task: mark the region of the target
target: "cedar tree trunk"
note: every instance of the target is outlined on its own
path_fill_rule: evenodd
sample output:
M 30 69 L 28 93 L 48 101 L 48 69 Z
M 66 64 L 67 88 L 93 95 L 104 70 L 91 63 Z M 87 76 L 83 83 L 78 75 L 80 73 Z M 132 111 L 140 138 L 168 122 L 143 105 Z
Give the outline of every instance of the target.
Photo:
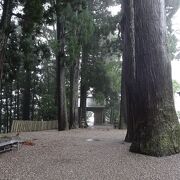
M 135 24 L 135 41 L 136 77 L 136 94 L 135 92 L 136 107 L 135 120 L 136 124 L 135 137 L 130 148 L 130 151 L 155 156 L 164 156 L 174 154 L 180 152 L 180 128 L 174 106 L 172 86 L 171 71 L 171 63 L 168 57 L 166 43 L 166 29 L 165 6 L 164 0 L 134 0 Z
M 24 86 L 23 95 L 23 99 L 22 114 L 22 119 L 25 120 L 30 120 L 30 112 L 31 96 L 31 72 L 29 67 L 26 67 L 25 78 Z
M 125 140 L 126 141 L 131 143 L 134 135 L 135 123 L 134 117 L 135 111 L 135 102 L 134 98 L 135 84 L 135 46 L 134 27 L 134 13 L 133 0 L 127 0 L 125 1 L 124 2 L 124 19 L 122 27 L 124 24 L 123 31 L 124 29 L 123 38 L 124 45 L 123 52 L 123 64 L 122 77 L 124 77 L 124 81 L 122 85 L 123 86 L 124 84 L 124 93 L 125 103 L 121 104 L 126 106 L 125 110 L 126 115 L 125 117 L 125 121 L 127 124 L 127 134 Z
M 5 52 L 7 44 L 7 42 L 9 34 L 11 18 L 12 14 L 13 6 L 14 1 L 12 0 L 5 0 L 3 6 L 3 10 L 1 19 L 0 24 L 0 79 L 2 78 L 3 68 L 3 64 L 5 56 Z
M 70 77 L 70 118 L 69 127 L 70 129 L 75 128 L 79 127 L 78 126 L 79 113 L 78 110 L 78 89 L 79 73 L 79 65 L 80 61 L 79 57 L 74 60 L 75 61 L 72 66 L 71 68 Z
M 82 125 L 84 120 L 86 126 L 87 126 L 86 113 L 86 106 L 87 90 L 87 85 L 86 72 L 87 74 L 86 70 L 87 66 L 88 55 L 86 51 L 86 48 L 89 46 L 83 46 L 82 49 L 82 56 L 81 71 L 81 75 L 80 92 L 80 117 L 79 122 L 80 120 L 79 124 L 80 128 Z
M 58 111 L 57 109 L 58 126 L 58 130 L 60 131 L 68 129 L 67 113 L 66 103 L 65 84 L 65 61 L 64 63 L 65 57 L 64 47 L 65 45 L 65 39 L 64 24 L 63 20 L 58 15 L 57 18 L 57 40 L 60 46 L 59 48 L 60 48 L 56 58 L 57 68 L 57 105 Z

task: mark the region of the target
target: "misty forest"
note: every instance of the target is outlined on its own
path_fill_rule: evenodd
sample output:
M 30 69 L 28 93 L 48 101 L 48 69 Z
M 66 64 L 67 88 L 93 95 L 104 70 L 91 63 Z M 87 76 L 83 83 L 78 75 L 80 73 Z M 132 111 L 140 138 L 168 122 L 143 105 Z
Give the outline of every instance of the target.
M 178 118 L 180 118 L 180 111 L 176 110 L 174 100 L 175 96 L 180 96 L 180 83 L 172 79 L 171 61 L 180 60 L 180 48 L 178 48 L 178 39 L 174 33 L 172 21 L 180 6 L 180 0 L 58 0 L 0 0 L 0 153 L 0 161 L 6 161 L 10 156 L 19 158 L 24 151 L 33 151 L 32 148 L 37 148 L 44 141 L 40 138 L 49 139 L 45 146 L 57 146 L 57 150 L 54 154 L 54 158 L 59 157 L 56 153 L 62 153 L 60 147 L 64 148 L 69 145 L 73 155 L 77 158 L 76 145 L 72 146 L 79 137 L 86 139 L 86 143 L 92 143 L 100 149 L 99 145 L 106 137 L 108 142 L 121 141 L 121 144 L 116 144 L 117 148 L 124 145 L 130 157 L 137 154 L 143 154 L 147 158 L 151 156 L 159 157 L 173 155 L 180 159 L 180 126 Z M 117 179 L 116 174 L 121 180 L 133 179 L 131 175 L 119 177 L 118 172 L 113 176 L 87 176 L 76 173 L 74 177 L 67 174 L 67 178 L 63 173 L 59 179 Z M 6 172 L 2 175 L 2 179 L 22 179 L 58 179 L 55 175 L 59 171 L 55 169 L 52 177 L 48 176 L 43 177 L 37 174 L 26 176 L 22 174 L 11 175 Z M 15 164 L 10 172 L 19 172 Z M 141 178 L 139 174 L 135 179 L 144 180 L 145 176 Z M 13 154 L 3 153 L 10 149 Z M 148 176 L 149 178 L 156 180 L 157 177 Z M 115 146 L 110 144 L 106 150 Z M 174 167 L 180 166 L 179 160 Z M 93 155 L 98 159 L 102 155 Z M 18 152 L 12 151 L 17 146 Z M 66 172 L 71 167 L 67 165 Z M 47 149 L 46 153 L 53 153 Z M 3 166 L 0 162 L 0 171 Z M 92 137 L 87 137 L 90 132 Z M 120 164 L 115 168 L 121 168 Z M 37 138 L 37 142 L 32 140 Z M 26 150 L 27 146 L 31 149 Z

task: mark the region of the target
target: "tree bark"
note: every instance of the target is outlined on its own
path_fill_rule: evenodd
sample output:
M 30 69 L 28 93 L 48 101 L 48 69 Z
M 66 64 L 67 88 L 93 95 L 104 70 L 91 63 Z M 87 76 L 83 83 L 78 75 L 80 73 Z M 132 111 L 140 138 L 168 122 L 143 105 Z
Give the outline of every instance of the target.
M 23 115 L 22 119 L 25 120 L 30 120 L 30 112 L 31 96 L 31 72 L 29 68 L 30 67 L 26 67 L 25 78 L 24 86 L 23 95 L 23 101 L 22 114 L 23 112 L 22 116 Z
M 36 91 L 36 86 L 35 86 L 36 82 L 35 82 L 35 77 L 34 77 L 34 80 L 33 80 L 33 87 L 31 93 L 32 93 L 32 102 L 31 102 L 31 120 L 34 120 L 34 113 L 35 113 L 35 91 Z M 35 71 L 36 72 L 36 71 Z M 34 75 L 35 76 L 35 75 Z
M 134 93 L 133 95 L 135 88 L 134 89 L 135 73 L 135 49 L 134 28 L 134 13 L 133 0 L 128 0 L 123 2 L 124 15 L 123 16 L 121 23 L 122 36 L 123 48 L 123 56 L 122 71 L 122 75 L 121 100 L 121 104 L 120 108 L 121 108 L 120 122 L 123 126 L 126 122 L 127 124 L 127 132 L 126 136 L 125 141 L 130 142 L 131 142 L 133 138 L 133 134 L 135 126 L 134 117 Z
M 8 96 L 9 89 L 8 84 L 7 84 L 5 88 L 5 107 L 6 117 L 5 121 L 6 133 L 10 132 L 9 131 L 9 109 Z
M 71 68 L 70 77 L 70 113 L 69 117 L 70 115 L 69 127 L 70 129 L 75 128 L 79 127 L 78 126 L 79 113 L 78 110 L 78 92 L 79 76 L 79 65 L 80 61 L 79 57 L 77 58 L 76 58 L 74 63 L 73 64 Z
M 2 104 L 2 86 L 0 81 L 0 134 L 2 130 L 1 130 L 1 127 L 2 127 L 2 106 L 3 104 Z M 1 80 L 0 80 L 1 81 Z
M 127 121 L 127 108 L 126 95 L 125 80 L 125 74 L 126 76 L 125 71 L 124 65 L 125 63 L 125 59 L 123 58 L 122 68 L 121 79 L 121 93 L 120 108 L 120 112 L 119 123 L 118 128 L 120 129 L 124 129 L 125 125 L 125 121 L 127 124 L 128 119 Z
M 87 90 L 86 74 L 87 62 L 88 54 L 86 52 L 86 46 L 83 46 L 82 49 L 82 56 L 81 71 L 81 76 L 80 91 L 80 111 L 79 126 L 80 126 L 80 128 L 85 121 L 86 126 L 87 125 L 86 114 L 86 106 Z
M 0 24 L 0 79 L 2 79 L 3 68 L 3 64 L 5 56 L 5 52 L 7 44 L 7 42 L 9 34 L 10 25 L 12 13 L 13 7 L 13 2 L 14 4 L 13 0 L 5 0 L 3 6 L 3 10 L 1 19 Z
M 10 93 L 9 91 L 10 98 L 9 96 L 10 100 L 9 107 L 10 108 L 9 113 L 9 131 L 11 131 L 11 129 L 13 118 L 13 113 L 12 115 L 13 109 L 13 82 L 11 82 L 10 85 Z
M 18 116 L 16 116 L 18 121 L 19 119 L 20 121 L 20 93 L 19 80 L 19 76 L 17 79 L 17 98 L 16 96 L 17 100 L 16 99 L 17 103 L 16 110 L 16 115 Z
M 60 46 L 60 48 L 58 54 L 56 58 L 57 66 L 57 103 L 58 111 L 57 109 L 58 126 L 58 130 L 60 131 L 68 129 L 69 125 L 68 126 L 67 113 L 66 102 L 65 83 L 65 64 L 64 62 L 65 58 L 65 54 L 64 50 L 65 46 L 65 39 L 64 24 L 63 20 L 57 14 L 57 40 Z
M 180 152 L 180 128 L 174 106 L 171 73 L 171 64 L 167 54 L 166 39 L 166 30 L 165 7 L 164 0 L 134 0 L 135 22 L 135 48 L 136 70 L 136 91 L 135 95 L 136 105 L 136 110 L 135 117 L 136 127 L 133 141 L 129 151 L 155 156 L 162 156 L 174 154 Z
M 86 105 L 87 93 L 87 89 L 85 84 L 83 84 L 83 80 L 81 80 L 81 84 L 80 95 L 80 121 L 79 126 L 81 127 L 83 123 L 84 120 L 85 124 L 87 124 L 86 113 Z

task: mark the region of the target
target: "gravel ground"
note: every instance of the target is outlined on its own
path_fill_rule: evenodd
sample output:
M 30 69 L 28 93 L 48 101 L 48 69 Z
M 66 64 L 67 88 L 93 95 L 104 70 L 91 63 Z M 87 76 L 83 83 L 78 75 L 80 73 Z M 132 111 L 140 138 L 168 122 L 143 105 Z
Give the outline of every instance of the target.
M 180 180 L 180 154 L 167 157 L 159 158 L 151 157 L 143 155 L 131 153 L 128 151 L 130 144 L 123 142 L 124 138 L 126 132 L 109 128 L 109 127 L 97 127 L 95 128 L 78 130 L 74 130 L 62 132 L 54 131 L 30 132 L 22 133 L 20 134 L 21 138 L 34 140 L 33 141 L 36 145 L 32 146 L 23 145 L 19 151 L 8 152 L 0 154 L 0 180 Z

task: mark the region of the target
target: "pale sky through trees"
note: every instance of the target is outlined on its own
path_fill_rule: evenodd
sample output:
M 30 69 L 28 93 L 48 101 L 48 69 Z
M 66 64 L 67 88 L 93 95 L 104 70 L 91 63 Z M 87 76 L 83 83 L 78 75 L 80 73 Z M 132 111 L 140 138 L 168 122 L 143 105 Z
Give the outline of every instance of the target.
M 180 49 L 180 8 L 173 18 L 173 22 L 172 20 L 173 25 L 173 29 L 176 36 L 178 40 L 177 47 L 179 51 Z M 180 84 L 180 61 L 172 61 L 172 77 L 173 79 L 178 81 Z

